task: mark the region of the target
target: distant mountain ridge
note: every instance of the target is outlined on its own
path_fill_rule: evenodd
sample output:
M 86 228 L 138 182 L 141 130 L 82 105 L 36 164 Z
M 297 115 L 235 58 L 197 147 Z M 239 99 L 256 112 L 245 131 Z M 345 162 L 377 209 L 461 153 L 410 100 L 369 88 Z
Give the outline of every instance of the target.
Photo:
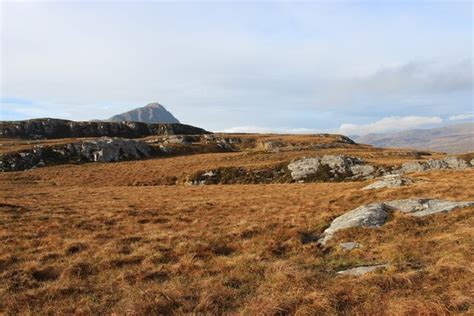
M 165 107 L 158 103 L 150 103 L 143 107 L 140 107 L 111 117 L 107 121 L 117 122 L 124 121 L 130 121 L 148 123 L 156 124 L 159 123 L 180 123 L 180 121 L 169 112 Z
M 398 132 L 394 132 L 379 134 L 370 134 L 362 136 L 353 136 L 352 139 L 359 143 L 368 144 L 378 147 L 410 148 L 444 152 L 451 153 L 462 153 L 474 151 L 474 122 L 446 126 L 445 127 L 426 129 L 416 129 Z

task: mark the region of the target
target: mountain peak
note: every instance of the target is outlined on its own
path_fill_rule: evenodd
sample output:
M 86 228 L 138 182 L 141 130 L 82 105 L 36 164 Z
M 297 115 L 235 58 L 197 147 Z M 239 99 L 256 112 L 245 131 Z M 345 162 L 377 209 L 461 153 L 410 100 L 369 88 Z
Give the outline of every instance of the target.
M 154 102 L 155 103 L 150 103 L 143 107 L 141 107 L 116 115 L 112 116 L 108 121 L 129 121 L 149 123 L 180 123 L 178 119 L 173 116 L 164 106 L 158 103 Z
M 156 102 L 152 102 L 154 103 L 150 103 L 144 106 L 144 108 L 161 108 L 166 110 L 164 106 Z

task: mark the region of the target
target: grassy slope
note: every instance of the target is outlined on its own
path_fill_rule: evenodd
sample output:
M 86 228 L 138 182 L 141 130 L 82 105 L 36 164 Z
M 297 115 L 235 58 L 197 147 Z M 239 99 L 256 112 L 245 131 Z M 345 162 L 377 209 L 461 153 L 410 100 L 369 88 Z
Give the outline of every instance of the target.
M 370 202 L 413 197 L 429 197 L 456 200 L 474 200 L 474 171 L 441 171 L 416 174 L 422 180 L 409 187 L 371 191 L 359 191 L 367 182 L 265 185 L 169 186 L 135 186 L 139 184 L 154 184 L 158 179 L 184 175 L 193 171 L 219 166 L 241 165 L 256 167 L 321 151 L 305 152 L 207 154 L 111 164 L 63 165 L 22 172 L 0 174 L 1 205 L 0 216 L 0 312 L 19 313 L 139 313 L 234 313 L 257 314 L 295 313 L 301 315 L 346 313 L 363 314 L 414 314 L 473 313 L 473 208 L 419 219 L 396 214 L 390 222 L 380 229 L 353 229 L 337 234 L 326 251 L 300 241 L 301 233 L 317 235 L 337 216 L 357 206 Z M 380 164 L 400 163 L 411 158 L 402 152 L 365 149 L 344 150 Z M 371 263 L 392 263 L 391 269 L 357 278 L 335 276 L 336 270 Z M 337 242 L 356 240 L 364 247 L 347 253 L 337 250 Z

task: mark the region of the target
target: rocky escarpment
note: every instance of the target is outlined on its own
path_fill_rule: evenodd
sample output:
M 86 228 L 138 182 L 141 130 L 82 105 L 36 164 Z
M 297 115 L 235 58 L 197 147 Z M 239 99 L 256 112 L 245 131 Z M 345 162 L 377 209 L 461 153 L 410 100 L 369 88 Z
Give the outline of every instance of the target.
M 5 137 L 16 137 L 30 139 L 49 139 L 70 138 L 93 137 L 112 137 L 137 138 L 155 135 L 202 134 L 209 134 L 209 132 L 197 127 L 181 124 L 150 124 L 138 122 L 79 122 L 64 120 L 46 118 L 48 119 L 39 119 L 20 121 L 4 121 L 0 122 L 0 136 Z
M 126 160 L 142 159 L 157 153 L 157 149 L 152 148 L 142 141 L 113 138 L 102 138 L 94 140 L 88 140 L 61 145 L 46 147 L 40 147 L 30 150 L 26 150 L 15 153 L 3 155 L 0 160 L 0 171 L 15 171 L 24 170 L 47 165 L 70 162 L 114 162 Z
M 457 208 L 461 208 L 465 207 L 474 206 L 474 201 L 460 202 L 431 199 L 407 199 L 403 200 L 397 200 L 370 204 L 361 206 L 334 219 L 330 225 L 323 233 L 318 242 L 325 245 L 334 235 L 338 231 L 349 228 L 356 227 L 379 227 L 388 221 L 391 212 L 395 211 L 399 211 L 408 215 L 417 217 L 421 217 L 442 212 L 449 212 Z

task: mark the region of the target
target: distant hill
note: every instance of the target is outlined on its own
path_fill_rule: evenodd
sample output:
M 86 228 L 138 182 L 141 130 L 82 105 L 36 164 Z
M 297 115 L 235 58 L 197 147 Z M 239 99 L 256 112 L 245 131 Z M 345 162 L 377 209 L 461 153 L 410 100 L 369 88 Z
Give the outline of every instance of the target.
M 352 139 L 359 143 L 368 144 L 378 147 L 412 148 L 451 153 L 461 153 L 474 151 L 474 123 L 464 123 L 461 124 L 429 129 L 417 129 L 404 131 L 379 134 L 371 134 L 363 136 L 353 136 Z
M 145 106 L 137 108 L 130 111 L 115 115 L 108 119 L 107 121 L 112 121 L 116 122 L 121 121 L 131 121 L 149 123 L 180 123 L 178 119 L 173 116 L 170 112 L 165 109 L 165 107 L 158 103 L 151 103 Z

